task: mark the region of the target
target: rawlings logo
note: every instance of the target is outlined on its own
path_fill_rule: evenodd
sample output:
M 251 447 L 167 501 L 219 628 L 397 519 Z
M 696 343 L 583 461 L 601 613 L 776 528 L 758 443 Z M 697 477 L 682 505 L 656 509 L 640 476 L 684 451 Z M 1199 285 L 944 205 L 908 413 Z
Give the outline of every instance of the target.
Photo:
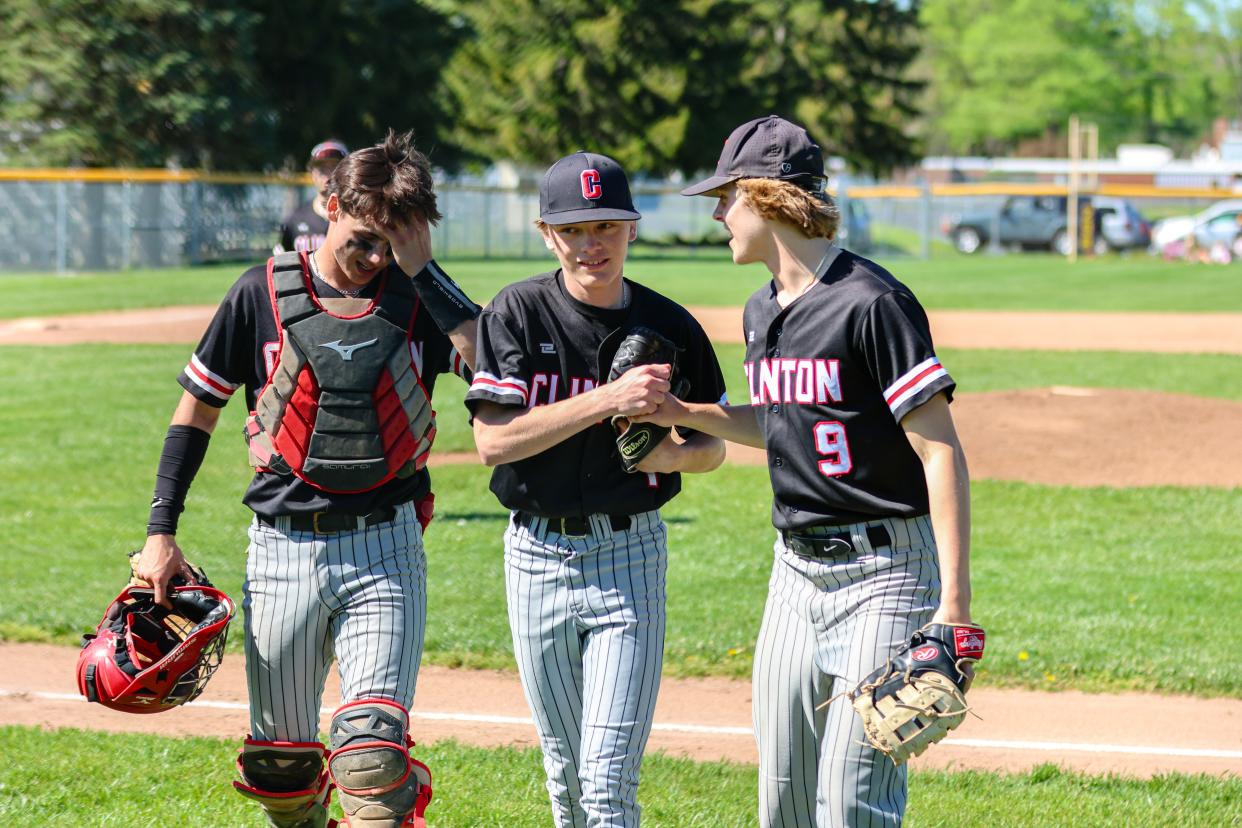
M 959 657 L 981 659 L 985 644 L 985 633 L 981 628 L 973 627 L 954 627 L 954 644 Z
M 933 660 L 939 655 L 939 649 L 932 645 L 927 645 L 919 648 L 911 652 L 911 660 L 918 662 L 925 662 Z

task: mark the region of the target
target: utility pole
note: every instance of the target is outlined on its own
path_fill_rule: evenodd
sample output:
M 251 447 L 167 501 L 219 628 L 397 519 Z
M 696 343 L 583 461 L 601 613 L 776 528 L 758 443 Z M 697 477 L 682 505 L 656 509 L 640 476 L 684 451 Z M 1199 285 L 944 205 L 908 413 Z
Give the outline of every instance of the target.
M 1079 166 L 1081 159 L 1080 123 L 1077 115 L 1070 116 L 1068 133 L 1069 169 L 1067 212 L 1068 261 L 1077 262 L 1078 242 L 1078 208 L 1079 186 Z
M 1083 124 L 1076 115 L 1070 117 L 1068 131 L 1069 171 L 1067 207 L 1067 234 L 1069 243 L 1068 260 L 1076 263 L 1080 247 L 1087 250 L 1093 249 L 1095 228 L 1093 208 L 1080 211 L 1079 206 L 1081 191 L 1085 189 L 1088 196 L 1098 190 L 1098 127 L 1095 123 Z M 1089 168 L 1084 179 L 1080 167 L 1083 161 L 1084 147 Z

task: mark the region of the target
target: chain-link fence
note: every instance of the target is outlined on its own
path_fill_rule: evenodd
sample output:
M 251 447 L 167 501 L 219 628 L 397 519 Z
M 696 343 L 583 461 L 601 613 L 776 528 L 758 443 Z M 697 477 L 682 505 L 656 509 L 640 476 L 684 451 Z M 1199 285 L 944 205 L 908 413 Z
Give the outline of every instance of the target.
M 95 271 L 174 266 L 227 261 L 252 261 L 270 254 L 281 218 L 312 194 L 308 187 L 282 181 L 144 180 L 76 180 L 62 176 L 0 179 L 0 273 Z M 842 244 L 859 252 L 924 257 L 956 254 L 952 229 L 967 216 L 982 227 L 982 249 L 998 253 L 1007 248 L 998 222 L 1010 192 L 1058 189 L 1056 185 L 1013 184 L 909 186 L 857 185 L 843 178 L 834 181 L 842 217 Z M 540 257 L 546 254 L 532 225 L 538 213 L 538 197 L 535 191 L 449 181 L 437 186 L 443 220 L 433 232 L 433 245 L 439 257 Z M 639 238 L 648 244 L 686 246 L 718 245 L 725 233 L 711 217 L 710 199 L 681 197 L 674 185 L 636 186 L 634 202 L 643 216 Z M 1151 221 L 1178 213 L 1195 213 L 1222 196 L 1214 194 L 1172 196 L 1150 191 L 1129 199 Z
M 42 271 L 48 272 L 91 271 L 170 266 L 261 258 L 271 253 L 281 218 L 312 193 L 306 186 L 268 183 L 225 184 L 205 182 L 93 182 L 66 180 L 4 180 L 0 182 L 0 272 Z M 539 213 L 537 192 L 448 183 L 437 187 L 443 220 L 433 232 L 433 245 L 439 257 L 535 257 L 545 254 L 532 224 Z M 637 188 L 634 202 L 643 216 L 643 238 L 657 243 L 694 243 L 712 235 L 715 226 L 705 201 L 680 197 L 674 189 Z

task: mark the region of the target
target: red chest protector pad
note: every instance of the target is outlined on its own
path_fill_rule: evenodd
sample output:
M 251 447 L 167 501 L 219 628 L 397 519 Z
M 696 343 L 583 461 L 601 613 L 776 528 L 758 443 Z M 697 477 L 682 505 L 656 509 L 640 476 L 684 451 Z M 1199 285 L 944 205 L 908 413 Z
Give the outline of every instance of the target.
M 355 315 L 334 314 L 324 306 L 334 301 L 316 298 L 302 253 L 287 252 L 268 260 L 268 283 L 281 339 L 276 363 L 244 428 L 252 464 L 259 470 L 294 475 L 321 490 L 342 493 L 369 491 L 396 477 L 406 477 L 425 466 L 435 433 L 434 413 L 413 359 L 410 332 L 419 302 L 408 280 L 383 272 L 377 296 L 371 300 L 334 300 L 343 304 L 366 305 Z

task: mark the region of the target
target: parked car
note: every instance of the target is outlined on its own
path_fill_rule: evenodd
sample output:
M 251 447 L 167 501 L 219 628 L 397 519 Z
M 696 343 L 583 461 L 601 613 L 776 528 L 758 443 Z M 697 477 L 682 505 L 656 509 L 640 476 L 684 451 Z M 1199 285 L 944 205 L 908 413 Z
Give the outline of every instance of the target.
M 1216 243 L 1232 244 L 1238 235 L 1240 226 L 1238 217 L 1242 212 L 1242 199 L 1232 199 L 1215 203 L 1197 214 L 1171 217 L 1157 222 L 1151 233 L 1151 246 L 1154 252 L 1160 252 L 1168 245 L 1184 239 L 1193 233 L 1197 245 L 1204 249 L 1209 249 Z
M 872 249 L 871 217 L 864 201 L 856 199 L 850 199 L 845 202 L 846 206 L 845 213 L 842 219 L 838 237 L 839 243 L 853 252 L 864 254 Z
M 1001 245 L 1033 249 L 1048 249 L 1063 255 L 1069 252 L 1070 241 L 1067 228 L 1067 198 L 1063 196 L 1012 196 L 1005 201 L 998 214 L 981 212 L 951 218 L 945 222 L 943 229 L 960 253 L 976 253 L 990 241 L 995 227 L 999 235 L 998 240 Z M 1131 202 L 1121 198 L 1097 196 L 1090 199 L 1096 214 L 1095 253 L 1147 246 L 1150 240 L 1151 225 Z
M 1146 248 L 1151 242 L 1152 225 L 1131 202 L 1122 198 L 1103 196 L 1092 197 L 1097 224 L 1097 253 L 1108 252 L 1100 247 L 1099 240 L 1103 239 L 1109 249 L 1114 251 Z

